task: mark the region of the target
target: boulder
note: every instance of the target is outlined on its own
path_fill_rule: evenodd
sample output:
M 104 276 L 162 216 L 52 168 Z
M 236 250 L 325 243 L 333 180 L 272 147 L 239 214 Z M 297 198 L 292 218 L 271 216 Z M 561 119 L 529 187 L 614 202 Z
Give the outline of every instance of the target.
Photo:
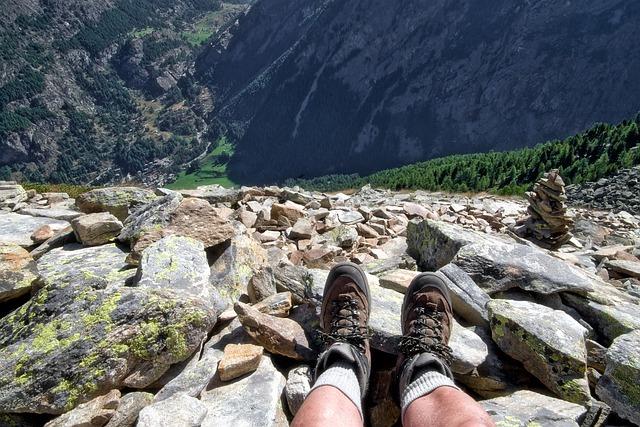
M 105 427 L 131 427 L 135 425 L 141 410 L 153 402 L 153 394 L 145 392 L 131 392 L 121 397 L 119 404 L 115 412 Z
M 167 196 L 156 198 L 152 201 L 140 207 L 132 214 L 128 216 L 124 222 L 124 226 L 117 240 L 124 242 L 129 242 L 133 248 L 137 241 L 144 233 L 156 231 L 165 227 L 169 224 L 171 215 L 177 208 L 183 200 L 182 196 L 177 193 L 172 193 Z
M 313 379 L 311 368 L 305 365 L 292 368 L 288 373 L 285 389 L 285 394 L 289 410 L 294 417 L 300 408 L 310 390 Z
M 33 258 L 37 260 L 50 250 L 60 247 L 66 244 L 76 242 L 75 235 L 71 226 L 70 225 L 66 227 L 55 232 L 53 236 L 38 246 L 30 252 Z M 49 227 L 48 225 L 44 227 Z
M 36 230 L 32 233 L 31 238 L 34 244 L 38 245 L 43 243 L 53 237 L 55 233 L 49 225 L 44 225 Z
M 358 223 L 361 223 L 365 221 L 365 219 L 361 213 L 357 211 L 347 210 L 349 211 L 339 210 L 338 209 L 337 214 L 338 220 L 345 225 L 354 225 Z
M 166 207 L 167 211 L 160 215 L 159 221 L 155 227 L 144 227 L 138 237 L 133 240 L 131 260 L 135 262 L 143 250 L 152 243 L 170 235 L 177 235 L 197 239 L 203 243 L 205 248 L 210 248 L 230 239 L 236 234 L 231 222 L 204 200 L 192 198 L 182 199 L 176 206 L 172 202 Z
M 19 246 L 15 245 L 8 245 L 0 244 L 0 303 L 25 295 L 31 291 L 32 284 L 37 277 L 36 265 L 31 256 L 26 250 Z
M 295 321 L 287 318 L 279 318 L 265 314 L 248 305 L 237 302 L 234 307 L 239 319 L 247 334 L 271 353 L 281 355 L 296 360 L 304 360 L 311 361 L 315 360 L 317 354 L 306 334 L 305 330 Z
M 274 203 L 271 207 L 270 216 L 271 214 L 271 219 L 276 220 L 278 224 L 286 226 L 290 226 L 296 223 L 296 221 L 303 217 L 304 215 L 303 207 L 294 203 L 288 203 L 284 204 Z
M 288 237 L 293 240 L 299 240 L 310 239 L 313 235 L 315 230 L 313 225 L 309 219 L 303 218 L 299 218 L 295 223 L 289 233 Z
M 533 426 L 556 427 L 579 427 L 587 411 L 584 406 L 551 397 L 528 390 L 521 390 L 509 395 L 479 402 L 498 426 Z
M 422 271 L 434 271 L 451 262 L 461 247 L 473 243 L 483 243 L 489 247 L 499 238 L 472 231 L 440 221 L 414 219 L 409 222 L 407 230 L 407 241 L 408 247 L 407 251 L 416 261 Z
M 31 237 L 36 230 L 45 225 L 50 226 L 52 230 L 57 231 L 69 226 L 69 222 L 42 217 L 35 217 L 13 213 L 4 213 L 0 212 L 0 244 L 13 244 L 28 248 L 34 245 Z
M 253 305 L 254 308 L 265 314 L 278 317 L 288 317 L 289 312 L 293 305 L 292 298 L 292 294 L 289 292 L 281 292 L 268 297 Z
M 565 293 L 562 296 L 564 302 L 568 305 L 576 310 L 598 333 L 604 344 L 609 345 L 616 337 L 640 328 L 640 314 L 637 300 L 633 300 L 616 289 L 609 286 L 608 288 L 603 286 L 605 293 L 599 297 L 592 293 L 587 297 Z
M 452 306 L 455 313 L 462 317 L 470 323 L 477 326 L 488 326 L 488 313 L 486 305 L 491 299 L 488 294 L 477 285 L 466 272 L 454 264 L 448 264 L 438 270 L 447 285 L 451 298 Z
M 222 297 L 232 304 L 242 295 L 248 293 L 248 285 L 255 272 L 264 266 L 268 264 L 268 256 L 264 248 L 254 239 L 245 235 L 239 235 L 231 239 L 230 244 L 218 258 L 212 264 L 210 270 L 210 282 L 218 291 Z
M 167 399 L 156 402 L 142 409 L 139 415 L 137 427 L 200 427 L 208 412 L 206 406 L 198 399 L 182 394 L 177 394 Z
M 99 247 L 83 248 L 76 246 L 56 249 L 43 256 L 38 263 L 43 286 L 30 301 L 0 320 L 0 412 L 63 413 L 113 388 L 132 387 L 144 388 L 155 381 L 173 364 L 187 359 L 200 345 L 215 323 L 217 314 L 200 300 L 166 289 L 127 286 L 132 271 L 120 271 L 126 254 L 113 244 Z
M 640 330 L 634 331 L 617 337 L 609 348 L 606 354 L 606 369 L 604 374 L 597 383 L 596 393 L 600 399 L 610 406 L 617 414 L 635 424 L 640 426 L 640 359 L 638 355 L 638 349 L 640 349 Z
M 605 266 L 608 270 L 613 271 L 622 275 L 626 277 L 631 277 L 640 278 L 640 262 L 625 260 L 609 260 L 605 262 Z
M 286 382 L 284 377 L 274 366 L 270 358 L 265 355 L 256 371 L 240 380 L 229 383 L 214 384 L 214 388 L 202 392 L 201 401 L 208 410 L 207 416 L 202 422 L 201 427 L 234 426 L 255 426 L 274 427 L 283 425 L 286 421 L 282 406 L 281 396 Z
M 225 347 L 223 356 L 218 365 L 218 372 L 219 378 L 223 381 L 229 381 L 255 371 L 259 367 L 263 352 L 263 347 L 251 344 L 229 344 Z
M 81 404 L 74 409 L 46 423 L 44 427 L 103 427 L 113 416 L 117 407 L 118 407 L 121 394 L 119 390 L 112 390 L 106 394 L 95 398 L 88 402 Z
M 71 223 L 76 239 L 86 246 L 96 246 L 111 242 L 119 235 L 123 225 L 115 216 L 107 212 L 84 215 L 75 219 Z
M 210 271 L 203 243 L 191 238 L 173 235 L 166 237 L 150 246 L 144 251 L 136 274 L 137 286 L 149 288 L 170 289 L 185 296 L 198 298 L 205 304 L 218 312 L 223 311 L 226 305 L 216 290 L 209 282 Z
M 569 291 L 573 293 L 584 294 L 594 289 L 598 281 L 572 265 L 549 255 L 540 249 L 516 243 L 503 243 L 498 241 L 489 245 L 484 243 L 466 245 L 459 249 L 452 262 L 469 274 L 472 279 L 483 289 L 490 294 L 507 290 L 513 288 L 519 288 L 526 291 L 547 294 Z
M 548 388 L 563 399 L 574 403 L 587 404 L 591 398 L 586 375 L 587 364 L 586 339 L 587 330 L 576 321 L 564 312 L 526 301 L 493 300 L 488 303 L 489 314 L 493 340 L 506 354 L 523 363 L 524 367 Z
M 258 302 L 268 297 L 277 294 L 276 285 L 273 271 L 271 267 L 264 267 L 254 273 L 248 284 L 248 295 L 252 303 Z
M 322 236 L 327 237 L 329 243 L 338 247 L 348 249 L 352 247 L 356 242 L 358 238 L 358 233 L 355 228 L 347 226 L 342 225 L 337 227 Z
M 120 221 L 124 221 L 133 211 L 157 198 L 153 191 L 135 187 L 111 187 L 105 188 L 95 189 L 82 194 L 76 198 L 76 204 L 79 210 L 84 213 L 89 213 L 108 212 L 117 217 Z

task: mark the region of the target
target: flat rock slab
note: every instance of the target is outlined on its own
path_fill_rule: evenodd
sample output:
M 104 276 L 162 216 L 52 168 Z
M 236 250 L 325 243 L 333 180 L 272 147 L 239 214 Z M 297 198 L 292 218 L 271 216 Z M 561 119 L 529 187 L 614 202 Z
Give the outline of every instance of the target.
M 285 377 L 275 368 L 269 356 L 263 356 L 258 369 L 251 374 L 230 384 L 213 385 L 216 387 L 202 392 L 201 401 L 208 410 L 208 414 L 202 422 L 201 427 L 235 426 L 240 427 L 266 426 L 265 427 L 282 425 L 286 420 L 283 410 L 281 396 L 286 383 Z
M 42 256 L 37 263 L 37 269 L 45 285 L 53 285 L 68 284 L 82 286 L 107 287 L 112 284 L 122 284 L 125 280 L 133 277 L 135 270 L 128 269 L 126 262 L 127 252 L 120 246 L 113 244 L 86 248 L 79 244 L 70 244 L 54 249 Z
M 137 427 L 199 427 L 207 414 L 207 408 L 200 400 L 183 394 L 178 394 L 168 399 L 154 403 L 141 410 L 138 420 Z
M 468 273 L 473 280 L 483 289 L 490 294 L 507 290 L 513 288 L 519 288 L 526 291 L 547 294 L 569 291 L 574 293 L 585 294 L 594 289 L 597 283 L 596 279 L 589 276 L 570 264 L 549 255 L 542 250 L 525 245 L 514 243 L 493 242 L 490 246 L 484 243 L 465 245 L 458 252 L 452 262 Z
M 377 277 L 367 274 L 371 295 L 372 304 L 369 324 L 372 331 L 371 346 L 377 349 L 392 354 L 396 354 L 398 341 L 402 334 L 400 321 L 401 317 L 401 309 L 404 296 L 398 292 L 381 287 Z M 456 373 L 467 373 L 482 363 L 487 355 L 487 348 L 483 341 L 473 332 L 461 326 L 455 320 L 449 344 L 452 348 L 454 359 L 452 370 Z M 312 269 L 310 272 L 313 278 L 312 295 L 311 300 L 319 307 L 321 303 L 324 286 L 328 274 L 327 270 Z
M 448 264 L 438 270 L 448 287 L 454 312 L 472 324 L 478 326 L 488 326 L 488 312 L 486 306 L 491 299 L 487 293 L 479 287 L 469 275 L 463 270 L 454 264 Z
M 640 262 L 629 261 L 625 260 L 610 260 L 604 263 L 606 268 L 630 277 L 640 278 Z
M 35 217 L 27 215 L 23 215 L 14 213 L 0 213 L 0 243 L 18 245 L 27 248 L 35 245 L 31 238 L 32 234 L 41 227 L 46 225 L 50 226 L 53 231 L 57 231 L 69 226 L 69 222 L 43 217 Z
M 105 244 L 114 241 L 122 229 L 122 223 L 114 216 L 111 213 L 105 212 L 97 213 L 84 215 L 71 221 L 76 239 L 86 246 L 96 246 Z
M 588 412 L 583 406 L 526 390 L 522 390 L 509 395 L 479 402 L 498 426 L 512 426 L 516 427 L 525 426 L 564 427 L 580 427 L 582 418 Z
M 395 269 L 390 271 L 386 272 L 379 277 L 379 282 L 382 287 L 393 290 L 405 294 L 412 280 L 420 273 L 412 270 L 400 269 Z
M 606 369 L 604 374 L 598 382 L 595 393 L 620 416 L 640 426 L 640 358 L 639 354 L 640 344 L 640 330 L 636 330 L 627 334 L 622 335 L 615 339 L 606 354 Z
M 54 219 L 59 220 L 70 221 L 83 215 L 83 213 L 81 212 L 69 209 L 57 208 L 40 209 L 34 208 L 24 208 L 19 210 L 20 214 L 28 215 L 36 217 L 42 217 Z
M 584 404 L 590 401 L 590 393 L 586 376 L 587 356 L 585 338 L 588 331 L 576 321 L 564 312 L 526 301 L 492 300 L 488 305 L 493 340 L 506 354 L 523 363 L 524 367 L 548 388 L 564 400 Z

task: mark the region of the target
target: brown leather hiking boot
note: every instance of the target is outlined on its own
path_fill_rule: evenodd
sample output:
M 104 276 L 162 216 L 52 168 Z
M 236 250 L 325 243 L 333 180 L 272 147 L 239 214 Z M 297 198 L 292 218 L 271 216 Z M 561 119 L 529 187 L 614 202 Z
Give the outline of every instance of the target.
M 357 265 L 350 263 L 337 264 L 330 272 L 325 285 L 320 316 L 320 324 L 324 340 L 327 345 L 326 351 L 320 355 L 316 369 L 316 378 L 334 362 L 340 360 L 353 363 L 363 396 L 367 389 L 371 360 L 368 333 L 368 323 L 370 312 L 370 293 L 367 279 L 363 270 Z
M 452 352 L 448 344 L 451 332 L 453 317 L 449 293 L 444 281 L 436 273 L 421 273 L 413 279 L 405 295 L 401 316 L 401 323 L 403 336 L 400 340 L 399 347 L 400 354 L 398 365 L 400 376 L 398 385 L 400 394 L 412 380 L 414 375 L 425 370 L 437 370 L 450 378 L 453 378 L 450 368 L 452 360 Z

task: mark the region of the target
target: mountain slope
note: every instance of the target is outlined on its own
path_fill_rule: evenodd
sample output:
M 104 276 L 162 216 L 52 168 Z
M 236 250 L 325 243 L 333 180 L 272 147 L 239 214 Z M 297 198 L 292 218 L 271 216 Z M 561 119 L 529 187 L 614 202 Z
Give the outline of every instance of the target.
M 598 121 L 617 122 L 638 112 L 640 45 L 636 25 L 640 12 L 640 4 L 618 0 L 574 2 L 528 1 L 419 1 L 355 0 L 351 2 L 328 0 L 274 0 L 258 2 L 239 22 L 227 47 L 210 46 L 195 63 L 200 77 L 218 96 L 219 117 L 238 143 L 229 168 L 233 181 L 244 183 L 266 183 L 290 177 L 310 177 L 332 173 L 368 173 L 380 169 L 449 154 L 517 148 L 576 133 Z
M 205 119 L 212 109 L 211 93 L 189 78 L 193 60 L 202 45 L 218 32 L 222 33 L 247 7 L 248 0 L 225 2 L 218 0 L 117 0 L 102 2 L 95 0 L 9 0 L 0 11 L 0 167 L 9 166 L 13 178 L 37 181 L 100 183 L 133 180 L 161 183 L 182 165 L 203 153 L 215 140 L 209 133 Z

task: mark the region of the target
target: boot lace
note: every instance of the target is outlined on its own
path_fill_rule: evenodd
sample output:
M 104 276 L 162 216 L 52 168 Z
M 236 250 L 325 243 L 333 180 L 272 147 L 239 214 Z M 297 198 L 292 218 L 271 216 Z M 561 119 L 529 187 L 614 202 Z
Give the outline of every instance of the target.
M 361 314 L 359 310 L 357 301 L 352 297 L 348 295 L 340 295 L 336 300 L 331 302 L 332 306 L 332 319 L 330 324 L 330 328 L 328 334 L 320 330 L 320 337 L 325 344 L 330 345 L 336 342 L 342 342 L 350 344 L 356 347 L 363 352 L 365 351 L 365 342 L 369 335 L 367 327 L 359 325 L 359 317 Z
M 451 365 L 453 357 L 451 348 L 443 342 L 444 331 L 443 330 L 443 313 L 434 308 L 428 310 L 423 307 L 417 307 L 414 309 L 418 315 L 409 333 L 401 338 L 398 345 L 399 350 L 408 357 L 425 352 L 436 355 L 448 365 Z M 430 330 L 433 334 L 427 334 Z

